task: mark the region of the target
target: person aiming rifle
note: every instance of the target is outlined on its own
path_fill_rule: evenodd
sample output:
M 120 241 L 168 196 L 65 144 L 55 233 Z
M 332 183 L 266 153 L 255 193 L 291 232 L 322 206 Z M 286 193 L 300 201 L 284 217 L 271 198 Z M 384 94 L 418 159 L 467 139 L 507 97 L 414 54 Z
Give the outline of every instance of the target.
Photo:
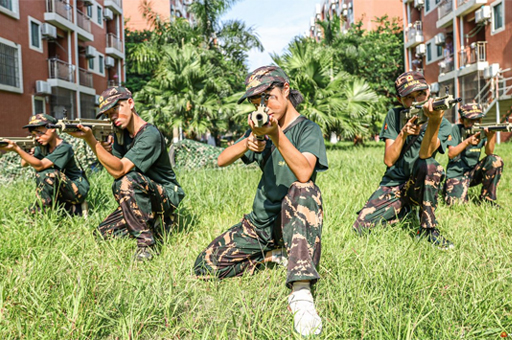
M 245 215 L 241 221 L 213 240 L 197 258 L 193 269 L 199 277 L 217 277 L 222 279 L 251 273 L 266 262 L 274 262 L 286 265 L 287 271 L 286 286 L 292 290 L 288 300 L 289 308 L 294 315 L 294 329 L 304 336 L 321 333 L 322 322 L 316 310 L 310 288 L 320 277 L 317 270 L 320 258 L 323 217 L 323 205 L 320 191 L 315 182 L 317 172 L 325 171 L 328 167 L 323 136 L 318 125 L 302 116 L 295 108 L 304 99 L 299 92 L 290 88 L 288 76 L 278 66 L 264 66 L 253 71 L 245 80 L 246 92 L 239 100 L 239 104 L 246 99 L 259 109 L 248 117 L 250 129 L 233 145 L 225 149 L 218 158 L 218 166 L 227 166 L 240 159 L 247 164 L 256 162 L 262 171 L 262 176 L 257 189 L 251 213 Z M 261 124 L 268 113 L 267 124 Z
M 510 131 L 510 124 L 494 124 L 487 126 L 480 125 L 485 114 L 478 103 L 469 103 L 461 106 L 459 110 L 460 118 L 460 123 L 453 126 L 452 131 L 452 138 L 449 142 L 448 151 L 449 161 L 447 167 L 447 177 L 444 187 L 444 196 L 446 204 L 450 206 L 457 203 L 463 204 L 468 202 L 468 192 L 470 187 L 482 185 L 478 203 L 486 203 L 497 208 L 501 207 L 496 203 L 497 195 L 497 187 L 500 181 L 503 168 L 503 159 L 494 153 L 496 138 L 496 131 Z M 482 148 L 487 156 L 480 160 Z
M 176 220 L 176 209 L 185 195 L 177 180 L 166 151 L 165 139 L 158 129 L 153 125 L 146 122 L 137 114 L 131 92 L 126 87 L 119 86 L 106 89 L 99 98 L 100 104 L 99 111 L 96 118 L 104 114 L 122 134 L 115 133 L 111 154 L 95 136 L 92 129 L 84 124 L 76 125 L 80 131 L 67 133 L 75 137 L 84 139 L 106 170 L 115 179 L 111 189 L 118 204 L 117 209 L 106 218 L 98 227 L 100 234 L 104 237 L 129 235 L 137 240 L 137 249 L 135 255 L 135 260 L 142 261 L 152 259 L 155 252 L 156 238 L 165 232 L 170 231 Z
M 417 238 L 425 238 L 434 245 L 441 249 L 448 249 L 454 247 L 452 243 L 441 235 L 435 215 L 440 184 L 444 175 L 444 168 L 434 159 L 437 152 L 445 153 L 451 130 L 451 125 L 444 117 L 444 109 L 436 110 L 434 106 L 435 99 L 429 98 L 430 92 L 429 87 L 423 75 L 418 72 L 405 72 L 396 79 L 395 86 L 398 100 L 402 106 L 390 110 L 387 114 L 379 138 L 385 142 L 384 161 L 387 168 L 378 188 L 371 196 L 359 212 L 353 228 L 359 235 L 364 235 L 372 228 L 379 224 L 390 224 L 400 221 L 410 213 L 414 207 L 419 207 L 420 228 L 417 233 Z M 402 120 L 403 111 L 412 108 L 418 110 L 426 117 L 423 122 L 418 113 L 405 121 Z M 419 103 L 423 103 L 418 109 Z
M 22 167 L 31 166 L 36 170 L 36 192 L 37 202 L 32 205 L 29 210 L 32 214 L 48 209 L 56 204 L 61 205 L 72 215 L 82 216 L 82 209 L 81 205 L 86 199 L 89 189 L 89 183 L 84 174 L 77 165 L 74 155 L 74 151 L 71 145 L 59 137 L 55 129 L 48 127 L 52 124 L 57 123 L 57 119 L 46 114 L 38 114 L 31 117 L 29 124 L 22 128 L 28 128 L 33 140 L 35 148 L 28 150 L 30 144 L 28 140 L 18 140 L 21 145 L 16 144 L 16 140 L 4 139 L 0 146 L 0 150 L 17 153 L 21 159 Z

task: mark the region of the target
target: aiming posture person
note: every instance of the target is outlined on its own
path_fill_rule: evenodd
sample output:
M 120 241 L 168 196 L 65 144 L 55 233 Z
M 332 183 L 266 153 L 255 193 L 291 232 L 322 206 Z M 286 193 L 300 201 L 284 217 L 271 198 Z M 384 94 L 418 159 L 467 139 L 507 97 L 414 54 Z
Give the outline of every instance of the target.
M 155 244 L 155 236 L 160 234 L 163 230 L 171 227 L 175 220 L 175 210 L 184 196 L 184 192 L 177 181 L 168 157 L 164 138 L 158 129 L 153 125 L 146 122 L 136 113 L 131 92 L 126 88 L 120 86 L 108 88 L 100 97 L 100 108 L 96 118 L 104 114 L 124 133 L 122 140 L 115 133 L 112 154 L 95 138 L 90 128 L 79 125 L 81 132 L 69 133 L 74 136 L 85 140 L 107 171 L 115 180 L 112 187 L 114 196 L 119 205 L 117 209 L 111 214 L 99 225 L 98 229 L 103 236 L 123 236 L 128 234 L 137 239 L 138 248 L 135 256 L 135 260 L 147 260 L 153 257 L 151 249 Z
M 399 76 L 395 82 L 395 86 L 401 107 L 391 109 L 386 116 L 380 135 L 380 139 L 385 141 L 384 162 L 387 168 L 378 189 L 374 192 L 358 215 L 353 227 L 359 234 L 363 234 L 378 223 L 394 223 L 399 221 L 411 211 L 413 206 L 419 206 L 420 228 L 418 232 L 418 237 L 426 237 L 428 241 L 443 249 L 452 248 L 453 244 L 442 236 L 437 228 L 435 213 L 437 207 L 438 193 L 444 174 L 444 170 L 434 158 L 437 151 L 445 153 L 451 130 L 451 125 L 443 116 L 445 111 L 432 111 L 432 99 L 428 100 L 430 92 L 427 82 L 421 73 L 415 72 L 406 72 Z M 401 116 L 403 110 L 411 107 L 414 102 L 419 103 L 425 101 L 423 112 L 428 117 L 428 121 L 420 126 L 415 123 L 419 118 L 417 115 L 404 122 Z
M 55 203 L 60 204 L 72 215 L 82 215 L 81 204 L 86 198 L 89 188 L 89 184 L 83 173 L 76 164 L 73 147 L 61 138 L 54 129 L 48 129 L 47 125 L 56 123 L 57 119 L 46 114 L 38 114 L 31 117 L 29 124 L 25 126 L 39 145 L 35 147 L 33 152 L 26 152 L 13 141 L 8 141 L 9 145 L 0 149 L 1 151 L 16 152 L 21 158 L 22 167 L 31 166 L 36 170 L 36 192 L 37 202 L 31 206 L 30 210 L 32 214 L 52 207 Z
M 250 130 L 235 144 L 225 149 L 218 158 L 218 166 L 227 166 L 239 159 L 248 164 L 256 161 L 263 173 L 257 189 L 252 212 L 246 215 L 240 222 L 218 237 L 199 255 L 195 263 L 194 270 L 197 275 L 206 276 L 212 275 L 222 279 L 241 275 L 245 272 L 252 272 L 264 262 L 279 262 L 279 251 L 288 256 L 286 285 L 293 290 L 288 300 L 289 308 L 294 315 L 294 326 L 296 331 L 303 335 L 320 334 L 322 327 L 322 322 L 316 311 L 310 288 L 320 277 L 317 271 L 321 250 L 321 234 L 323 222 L 323 205 L 320 191 L 315 182 L 317 172 L 328 170 L 326 152 L 322 133 L 318 125 L 300 115 L 295 108 L 303 99 L 299 92 L 290 88 L 289 79 L 282 69 L 275 66 L 263 66 L 254 71 L 245 79 L 246 91 L 238 103 L 247 99 L 257 107 L 263 100 L 268 109 L 269 123 L 259 128 L 249 119 Z M 266 140 L 258 140 L 255 136 L 266 136 Z
M 448 150 L 449 162 L 447 166 L 447 179 L 444 186 L 445 196 L 445 201 L 447 205 L 452 205 L 456 203 L 468 203 L 468 191 L 470 187 L 482 184 L 480 199 L 481 202 L 486 202 L 496 207 L 500 207 L 496 202 L 496 192 L 501 176 L 503 168 L 503 162 L 502 158 L 494 154 L 494 150 L 496 141 L 496 132 L 488 129 L 484 130 L 485 135 L 481 137 L 481 131 L 465 137 L 465 130 L 471 128 L 477 123 L 481 123 L 484 114 L 480 105 L 475 103 L 464 104 L 459 110 L 460 116 L 460 124 L 455 124 L 452 129 L 452 139 L 449 143 Z M 486 157 L 479 161 L 482 148 L 485 148 Z

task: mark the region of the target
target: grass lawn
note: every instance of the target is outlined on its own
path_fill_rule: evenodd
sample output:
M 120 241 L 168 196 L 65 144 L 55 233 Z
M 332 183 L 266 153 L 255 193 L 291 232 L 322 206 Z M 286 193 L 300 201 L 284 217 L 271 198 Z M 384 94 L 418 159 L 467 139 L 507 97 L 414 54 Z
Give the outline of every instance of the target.
M 221 170 L 178 170 L 177 175 L 187 195 L 180 209 L 179 228 L 163 240 L 160 256 L 147 263 L 134 263 L 133 256 L 136 245 L 133 239 L 100 241 L 92 231 L 116 206 L 110 190 L 112 181 L 105 171 L 91 175 L 90 219 L 63 216 L 57 212 L 32 217 L 25 210 L 34 199 L 34 182 L 19 182 L 0 187 L 0 339 L 299 339 L 293 331 L 292 315 L 287 310 L 288 289 L 284 286 L 286 270 L 282 267 L 266 268 L 254 275 L 220 281 L 198 281 L 192 274 L 192 267 L 198 253 L 216 236 L 237 222 L 250 211 L 260 172 L 255 168 L 232 167 Z M 351 229 L 357 212 L 376 188 L 385 169 L 383 162 L 383 144 L 372 143 L 363 148 L 354 148 L 347 144 L 336 145 L 328 151 L 330 170 L 318 176 L 318 184 L 323 194 L 326 216 L 323 232 L 322 257 L 319 271 L 322 277 L 314 291 L 324 330 L 319 339 L 499 339 L 502 332 L 512 333 L 512 169 L 512 144 L 497 145 L 496 153 L 504 158 L 505 170 L 498 191 L 499 210 L 472 204 L 450 208 L 441 203 L 437 213 L 442 233 L 456 245 L 454 250 L 442 251 L 414 238 L 415 225 L 401 224 L 375 230 L 370 236 L 358 237 Z M 438 159 L 445 166 L 447 157 L 439 154 Z M 471 198 L 476 198 L 479 190 L 471 189 Z

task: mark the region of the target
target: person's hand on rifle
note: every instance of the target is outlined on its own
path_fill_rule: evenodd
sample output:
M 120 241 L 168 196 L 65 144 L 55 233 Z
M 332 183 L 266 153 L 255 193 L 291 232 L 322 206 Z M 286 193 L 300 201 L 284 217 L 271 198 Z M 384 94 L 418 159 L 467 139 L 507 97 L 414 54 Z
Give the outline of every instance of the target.
M 478 132 L 470 136 L 466 139 L 468 146 L 471 145 L 478 145 L 478 144 L 480 141 L 480 133 L 482 132 Z
M 249 119 L 249 124 L 254 134 L 258 136 L 265 135 L 269 136 L 272 140 L 273 137 L 277 137 L 277 136 L 279 132 L 279 127 L 278 122 L 275 118 L 273 114 L 269 114 L 269 119 L 268 123 L 261 127 L 255 127 L 253 122 Z
M 112 147 L 114 140 L 113 135 L 109 135 L 106 141 L 102 141 L 101 144 L 103 148 L 107 151 L 111 153 L 112 151 Z
M 488 140 L 492 138 L 492 136 L 493 138 L 496 132 L 495 130 L 490 130 L 487 128 L 484 129 L 485 133 L 485 134 Z
M 428 120 L 436 120 L 440 122 L 444 114 L 444 110 L 439 110 L 437 111 L 433 110 L 433 104 L 434 100 L 435 99 L 431 98 L 423 105 L 423 110 L 425 115 L 430 119 Z
M 266 143 L 265 139 L 261 140 L 257 139 L 256 135 L 257 136 L 265 136 L 265 134 L 256 134 L 253 129 L 257 129 L 259 128 L 255 128 L 254 123 L 250 118 L 250 114 L 248 117 L 248 123 L 251 128 L 253 131 L 246 140 L 247 145 L 247 149 L 258 153 L 263 151 L 265 147 Z
M 421 126 L 415 124 L 415 122 L 418 118 L 419 117 L 415 115 L 410 119 L 408 121 L 403 127 L 402 130 L 404 137 L 408 137 L 410 135 L 417 135 L 420 133 L 421 127 Z
M 70 135 L 76 138 L 83 139 L 87 142 L 91 141 L 94 139 L 95 141 L 95 137 L 94 136 L 91 128 L 83 126 L 82 124 L 78 124 L 77 126 L 80 130 L 81 131 L 73 132 L 66 132 Z
M 4 139 L 2 140 L 8 143 L 8 144 L 4 146 L 0 146 L 0 150 L 6 152 L 15 152 L 17 147 L 18 149 L 19 147 L 15 142 L 8 139 Z

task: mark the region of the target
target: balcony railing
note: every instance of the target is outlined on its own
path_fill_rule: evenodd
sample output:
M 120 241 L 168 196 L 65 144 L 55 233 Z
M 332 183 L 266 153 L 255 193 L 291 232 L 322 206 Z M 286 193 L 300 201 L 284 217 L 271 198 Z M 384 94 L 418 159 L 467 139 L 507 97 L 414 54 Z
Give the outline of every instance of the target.
M 408 37 L 408 41 L 414 41 L 416 36 L 423 36 L 422 26 L 422 22 L 420 21 L 416 21 L 413 25 L 409 27 L 407 35 Z
M 48 60 L 49 62 L 49 79 L 59 79 L 75 83 L 75 66 L 67 63 L 61 60 L 54 58 Z
M 80 68 L 79 69 L 79 84 L 83 86 L 90 87 L 92 88 L 93 86 L 93 77 L 92 73 L 84 69 Z
M 91 22 L 90 18 L 89 18 L 81 12 L 82 11 L 77 10 L 77 25 L 81 28 L 90 33 L 91 33 Z
M 486 41 L 480 41 L 472 44 L 468 46 L 463 50 L 459 51 L 459 65 L 464 66 L 472 64 L 479 62 L 484 62 L 487 60 L 486 55 Z
M 460 7 L 464 4 L 470 0 L 458 0 L 458 7 Z
M 452 53 L 447 56 L 442 60 L 439 63 L 439 75 L 441 75 L 450 72 L 454 70 L 454 54 Z
M 73 22 L 73 8 L 68 2 L 60 0 L 47 0 L 46 4 L 47 8 L 47 12 L 56 13 L 68 20 L 68 21 Z
M 453 11 L 453 5 L 452 0 L 444 0 L 440 5 L 438 8 L 438 18 L 440 19 L 447 15 Z
M 108 80 L 108 87 L 120 86 L 121 84 L 119 80 Z
M 113 48 L 121 52 L 123 52 L 123 45 L 122 41 L 117 38 L 117 36 L 112 33 L 108 33 L 107 36 L 107 48 Z

